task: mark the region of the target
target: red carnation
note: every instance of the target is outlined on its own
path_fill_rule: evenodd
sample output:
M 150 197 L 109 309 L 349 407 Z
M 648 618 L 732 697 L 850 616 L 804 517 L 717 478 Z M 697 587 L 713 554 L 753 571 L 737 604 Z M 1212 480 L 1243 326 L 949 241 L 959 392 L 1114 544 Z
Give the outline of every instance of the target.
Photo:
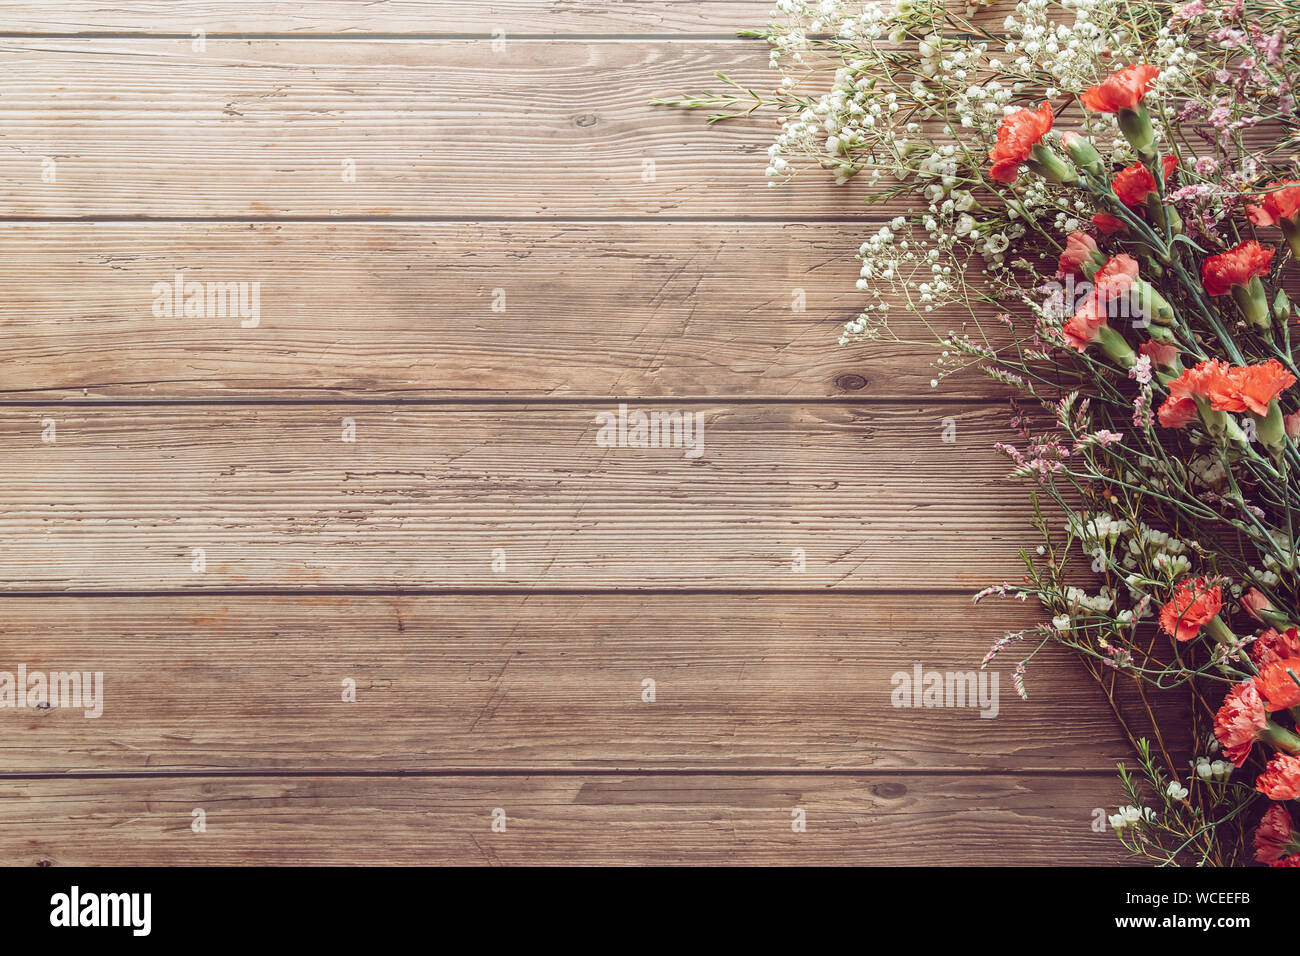
M 1153 364 L 1160 366 L 1173 367 L 1179 356 L 1179 350 L 1175 345 L 1149 340 L 1139 345 L 1138 354 L 1144 356 L 1148 356 Z
M 1157 417 L 1160 424 L 1167 428 L 1182 428 L 1198 417 L 1198 409 L 1194 400 L 1169 396 L 1157 410 Z
M 1268 763 L 1265 771 L 1256 778 L 1256 790 L 1274 800 L 1291 800 L 1300 798 L 1300 757 L 1291 754 L 1277 753 Z
M 1101 299 L 1114 299 L 1127 294 L 1138 276 L 1138 264 L 1131 256 L 1121 253 L 1106 260 L 1094 275 L 1093 280 L 1097 297 Z
M 1094 256 L 1100 256 L 1100 250 L 1095 240 L 1087 233 L 1076 231 L 1067 238 L 1066 246 L 1058 260 L 1059 271 L 1064 275 L 1071 275 L 1078 276 L 1082 274 L 1082 266 Z
M 1255 680 L 1257 686 L 1261 694 L 1265 699 L 1265 710 L 1272 712 L 1300 705 L 1300 684 L 1296 684 L 1296 678 L 1300 676 L 1300 658 L 1293 657 L 1274 661 L 1263 667 Z
M 1091 220 L 1092 224 L 1101 232 L 1106 235 L 1110 235 L 1122 230 L 1127 230 L 1127 226 L 1123 221 L 1116 217 L 1105 213 L 1095 213 Z
M 1197 418 L 1198 410 L 1195 398 L 1213 401 L 1225 394 L 1228 388 L 1227 382 L 1230 366 L 1218 359 L 1204 360 L 1192 368 L 1184 370 L 1178 377 L 1169 383 L 1169 397 L 1156 412 L 1162 427 L 1179 428 Z
M 1172 598 L 1161 610 L 1160 623 L 1164 631 L 1183 643 L 1196 637 L 1202 627 L 1218 614 L 1222 605 L 1221 588 L 1217 585 L 1210 588 L 1202 578 L 1191 578 L 1178 585 Z
M 1211 395 L 1212 407 L 1217 410 L 1238 413 L 1249 411 L 1261 416 L 1268 414 L 1270 403 L 1284 390 L 1296 383 L 1297 377 L 1285 369 L 1277 359 L 1270 359 L 1265 362 L 1247 366 L 1229 368 L 1222 385 Z
M 1065 324 L 1063 330 L 1067 345 L 1079 352 L 1084 352 L 1089 344 L 1098 340 L 1101 328 L 1107 326 L 1106 311 L 1095 295 L 1089 295 Z
M 1300 658 L 1300 635 L 1294 627 L 1282 632 L 1269 627 L 1250 646 L 1250 655 L 1256 666 L 1262 668 L 1276 661 L 1292 658 Z
M 1271 601 L 1261 592 L 1257 589 L 1252 587 L 1245 592 L 1241 598 L 1242 609 L 1257 621 L 1264 622 L 1260 612 L 1266 610 L 1272 610 Z
M 1103 82 L 1092 87 L 1082 94 L 1081 99 L 1085 107 L 1093 112 L 1115 113 L 1122 109 L 1132 110 L 1136 108 L 1161 72 L 1158 68 L 1143 64 L 1125 67 Z
M 1300 180 L 1283 180 L 1272 184 L 1266 188 L 1272 190 L 1261 197 L 1259 205 L 1247 205 L 1247 211 L 1250 219 L 1256 226 L 1270 226 L 1279 224 L 1283 220 L 1295 221 L 1300 220 Z
M 1237 685 L 1226 697 L 1214 720 L 1214 732 L 1225 753 L 1237 767 L 1241 767 L 1247 759 L 1255 742 L 1266 727 L 1266 714 L 1263 701 L 1255 685 L 1251 681 Z
M 1263 277 L 1268 274 L 1275 250 L 1263 248 L 1256 240 L 1247 240 L 1227 252 L 1207 258 L 1202 264 L 1201 273 L 1203 286 L 1209 295 L 1216 296 L 1227 294 L 1233 286 L 1244 286 L 1254 277 Z
M 1004 117 L 998 131 L 996 145 L 988 152 L 991 162 L 990 177 L 1000 182 L 1010 183 L 1015 181 L 1019 167 L 1030 155 L 1033 148 L 1053 126 L 1054 116 L 1050 102 L 1043 102 L 1037 110 L 1020 109 Z
M 1254 842 L 1257 861 L 1274 866 L 1293 866 L 1300 865 L 1300 840 L 1294 830 L 1290 814 L 1283 804 L 1275 803 L 1270 805 L 1260 822 L 1255 835 Z
M 1142 205 L 1149 194 L 1158 193 L 1157 184 L 1153 175 L 1144 163 L 1138 163 L 1122 169 L 1113 179 L 1112 188 L 1118 198 L 1127 206 L 1131 208 Z M 1166 183 L 1170 179 L 1178 161 L 1175 156 L 1167 156 L 1161 161 Z

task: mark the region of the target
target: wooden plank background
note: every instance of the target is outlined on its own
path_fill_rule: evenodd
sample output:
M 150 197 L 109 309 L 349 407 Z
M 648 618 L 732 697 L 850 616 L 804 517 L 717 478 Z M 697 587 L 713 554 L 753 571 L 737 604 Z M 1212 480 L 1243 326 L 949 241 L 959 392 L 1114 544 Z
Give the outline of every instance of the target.
M 1128 749 L 1100 691 L 1067 655 L 1045 651 L 1031 667 L 1027 702 L 1010 689 L 1015 656 L 999 662 L 999 709 L 892 707 L 894 673 L 974 670 L 992 640 L 1039 618 L 1022 604 L 970 608 L 970 592 L 1017 574 L 1016 548 L 1031 543 L 1024 496 L 992 449 L 1008 417 L 999 391 L 974 376 L 933 391 L 925 355 L 912 345 L 838 348 L 839 325 L 857 311 L 855 247 L 894 206 L 864 207 L 862 183 L 838 189 L 816 175 L 773 190 L 763 176 L 771 118 L 706 129 L 702 116 L 648 107 L 650 97 L 711 86 L 716 71 L 768 83 L 765 46 L 733 35 L 767 21 L 767 2 L 223 2 L 0 2 L 0 350 L 0 669 L 103 671 L 104 715 L 59 708 L 0 710 L 0 862 L 15 864 L 244 863 L 1115 863 L 1117 842 L 1093 828 L 1097 810 L 1121 799 L 1112 768 Z M 703 451 L 600 447 L 596 415 L 619 408 L 703 413 Z M 260 283 L 260 321 L 155 315 L 153 285 L 186 280 Z

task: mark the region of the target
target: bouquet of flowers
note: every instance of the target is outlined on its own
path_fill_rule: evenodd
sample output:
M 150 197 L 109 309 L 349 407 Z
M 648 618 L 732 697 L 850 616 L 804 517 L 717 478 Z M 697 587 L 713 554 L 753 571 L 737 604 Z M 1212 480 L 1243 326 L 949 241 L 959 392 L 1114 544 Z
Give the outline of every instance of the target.
M 1026 577 L 980 593 L 1041 602 L 1047 621 L 998 640 L 985 659 L 1019 646 L 1015 685 L 1024 695 L 1026 664 L 1048 642 L 1071 648 L 1101 685 L 1135 749 L 1138 772 L 1118 768 L 1128 803 L 1109 818 L 1127 848 L 1161 864 L 1300 866 L 1300 586 L 1300 405 L 1288 283 L 1300 275 L 1300 182 L 1295 91 L 1300 55 L 1286 34 L 1292 0 L 1023 0 L 1010 12 L 946 0 L 780 0 L 764 37 L 780 79 L 772 91 L 755 92 L 721 75 L 725 89 L 655 102 L 714 111 L 713 122 L 773 107 L 782 117 L 767 169 L 773 183 L 807 168 L 827 170 L 840 182 L 865 174 L 875 185 L 871 202 L 906 196 L 918 215 L 895 217 L 860 245 L 862 312 L 845 326 L 844 343 L 899 342 L 899 310 L 935 350 L 933 386 L 971 366 L 1011 389 L 1013 438 L 997 446 L 1030 487 L 1039 546 L 1022 552 Z

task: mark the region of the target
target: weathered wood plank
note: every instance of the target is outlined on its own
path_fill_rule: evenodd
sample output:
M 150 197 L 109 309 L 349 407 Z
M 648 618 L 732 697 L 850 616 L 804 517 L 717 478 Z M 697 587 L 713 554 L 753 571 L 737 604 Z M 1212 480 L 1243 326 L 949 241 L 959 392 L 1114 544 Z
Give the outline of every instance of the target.
M 449 864 L 786 864 L 792 865 L 1115 864 L 1124 859 L 1114 835 L 1091 830 L 1094 812 L 1123 798 L 1117 782 L 1108 776 L 672 776 L 569 776 L 213 779 L 37 780 L 0 780 L 0 860 L 14 865 Z M 498 808 L 505 813 L 506 832 L 492 832 L 492 813 Z M 805 810 L 806 832 L 792 832 L 793 810 Z M 206 833 L 193 832 L 194 809 L 205 811 Z
M 0 484 L 6 505 L 0 516 L 0 587 L 12 589 L 337 588 L 832 588 L 975 588 L 1024 573 L 1014 552 L 1030 540 L 1024 486 L 1002 480 L 1008 466 L 989 446 L 1004 433 L 1003 412 L 976 405 L 646 405 L 704 426 L 696 435 L 668 434 L 680 447 L 601 447 L 601 437 L 617 443 L 616 404 L 387 408 L 382 406 L 6 407 L 0 414 Z M 206 571 L 193 572 L 192 549 L 205 549 Z M 343 442 L 348 419 L 356 426 L 355 443 Z M 947 420 L 956 425 L 953 443 L 942 440 Z M 796 551 L 806 557 L 806 571 L 795 571 Z M 506 567 L 493 573 L 498 548 Z
M 582 397 L 624 396 L 931 397 L 934 351 L 897 343 L 839 348 L 840 325 L 861 309 L 854 236 L 870 228 L 819 223 L 130 223 L 10 224 L 0 236 L 0 282 L 7 292 L 0 317 L 0 399 L 362 397 L 430 398 L 451 396 Z M 258 325 L 247 329 L 223 291 L 209 315 L 185 316 L 172 293 L 156 304 L 155 283 L 173 291 L 177 274 L 187 283 L 247 283 L 241 303 L 252 306 L 255 283 Z M 946 398 L 993 396 L 998 386 L 973 373 L 946 381 Z M 899 311 L 894 323 L 901 339 L 921 341 L 925 326 Z M 960 317 L 950 312 L 929 316 L 934 329 L 961 328 Z
M 636 215 L 781 217 L 864 215 L 865 185 L 834 186 L 826 176 L 811 175 L 771 190 L 764 175 L 775 117 L 707 128 L 701 115 L 647 105 L 651 98 L 714 84 L 719 69 L 744 82 L 773 82 L 764 44 L 717 41 L 530 41 L 494 55 L 487 41 L 208 41 L 205 53 L 193 52 L 188 39 L 0 40 L 0 97 L 6 108 L 0 131 L 0 216 L 298 216 L 547 217 Z M 55 183 L 42 179 L 45 159 L 55 161 Z
M 161 2 L 102 3 L 97 0 L 3 0 L 0 4 L 0 32 L 52 35 L 92 31 L 188 34 L 196 28 L 211 33 L 375 34 L 396 33 L 490 35 L 495 28 L 512 34 L 607 34 L 614 35 L 718 33 L 728 34 L 765 24 L 774 4 L 771 0 L 638 0 L 634 3 L 549 0 L 371 0 L 363 4 L 352 0 L 277 0 L 253 3 L 224 0 L 168 0 Z
M 441 596 L 174 596 L 166 600 L 56 598 L 0 600 L 0 671 L 101 673 L 104 689 L 97 718 L 85 719 L 85 707 L 4 710 L 3 768 L 10 773 L 254 770 L 368 771 L 618 769 L 1107 770 L 1129 750 L 1101 693 L 1071 656 L 1048 649 L 1036 656 L 1029 676 L 1030 700 L 1018 699 L 1011 682 L 1017 647 L 991 665 L 982 709 L 974 697 L 955 707 L 895 706 L 896 673 L 975 671 L 988 646 L 1010 628 L 1033 626 L 1043 612 L 1019 604 L 972 610 L 967 596 L 870 594 L 764 595 L 501 594 Z M 356 682 L 356 702 L 343 701 L 343 681 Z M 646 679 L 653 681 L 654 701 L 644 701 Z M 1061 726 L 1069 726 L 1069 745 L 1062 747 Z

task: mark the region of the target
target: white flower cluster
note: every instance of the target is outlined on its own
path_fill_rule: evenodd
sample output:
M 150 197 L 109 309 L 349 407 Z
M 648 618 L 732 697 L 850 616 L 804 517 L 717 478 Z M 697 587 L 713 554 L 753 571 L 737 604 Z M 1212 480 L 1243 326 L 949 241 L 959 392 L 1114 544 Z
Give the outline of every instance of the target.
M 1153 45 L 1138 45 L 1152 31 L 1135 25 L 1132 9 L 1120 0 L 1021 0 L 1004 22 L 1000 40 L 976 31 L 938 0 L 778 0 L 768 32 L 771 64 L 782 74 L 777 100 L 790 110 L 769 152 L 768 174 L 773 185 L 810 163 L 827 168 L 841 184 L 862 172 L 886 191 L 916 189 L 928 202 L 901 228 L 891 222 L 888 234 L 871 237 L 863 246 L 859 289 L 870 294 L 870 303 L 844 328 L 843 343 L 887 336 L 889 303 L 925 315 L 947 304 L 970 299 L 961 264 L 977 251 L 993 281 L 1015 282 L 1011 270 L 1035 268 L 1021 257 L 1008 263 L 1007 255 L 1030 228 L 1049 227 L 1061 236 L 1084 227 L 1092 211 L 1083 195 L 1073 195 L 1034 177 L 1022 177 L 1006 201 L 985 209 L 976 197 L 987 172 L 989 150 L 1003 117 L 1014 110 L 1076 94 L 1109 75 L 1121 63 L 1142 61 L 1162 68 L 1156 90 L 1170 94 L 1194 79 L 1190 69 L 1198 57 L 1179 28 L 1159 27 Z M 1111 162 L 1130 164 L 1135 158 L 1111 114 L 1086 114 L 1079 128 Z M 1046 141 L 1059 151 L 1059 136 L 1054 130 Z
M 1080 608 L 1098 613 L 1108 613 L 1114 605 L 1114 597 L 1108 588 L 1102 587 L 1098 595 L 1091 596 L 1081 589 L 1071 586 L 1065 589 L 1064 596 L 1071 607 Z
M 1166 584 L 1177 580 L 1189 573 L 1191 566 L 1187 544 L 1166 532 L 1156 530 L 1143 523 L 1127 541 L 1127 551 L 1122 560 L 1123 567 L 1133 572 L 1125 579 L 1134 595 L 1145 594 L 1145 586 L 1159 583 Z M 1148 569 L 1161 576 L 1161 580 L 1157 581 L 1136 572 Z
M 1139 808 L 1132 806 L 1119 807 L 1117 813 L 1109 816 L 1109 823 L 1113 829 L 1120 830 L 1128 826 L 1134 826 L 1142 822 L 1152 822 L 1155 818 L 1155 811 L 1148 807 Z
M 1231 776 L 1233 769 L 1233 764 L 1228 761 L 1218 760 L 1210 761 L 1206 756 L 1197 756 L 1195 766 L 1195 771 L 1198 777 L 1207 782 L 1211 780 L 1226 781 Z
M 1130 533 L 1132 529 L 1131 523 L 1124 519 L 1117 519 L 1105 512 L 1087 513 L 1070 513 L 1064 528 L 1072 536 L 1078 538 L 1085 554 L 1090 554 L 1100 545 L 1114 545 L 1120 536 Z

